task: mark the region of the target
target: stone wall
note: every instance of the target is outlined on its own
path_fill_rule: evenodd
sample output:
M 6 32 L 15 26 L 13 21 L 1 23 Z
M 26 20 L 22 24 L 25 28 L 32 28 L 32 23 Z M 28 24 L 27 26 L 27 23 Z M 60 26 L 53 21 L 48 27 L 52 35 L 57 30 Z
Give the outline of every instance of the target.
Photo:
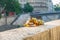
M 23 14 L 20 16 L 19 17 L 16 21 L 16 23 L 15 21 L 13 25 L 18 25 L 22 26 L 30 17 L 30 14 Z

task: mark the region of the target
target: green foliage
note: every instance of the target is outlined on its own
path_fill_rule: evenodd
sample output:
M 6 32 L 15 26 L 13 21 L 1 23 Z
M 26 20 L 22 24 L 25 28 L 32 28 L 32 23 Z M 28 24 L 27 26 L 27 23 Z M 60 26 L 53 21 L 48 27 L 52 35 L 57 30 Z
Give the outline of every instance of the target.
M 16 14 L 22 13 L 22 9 L 21 4 L 17 1 L 15 1 L 13 5 L 16 13 L 18 13 Z
M 55 9 L 54 7 L 55 11 L 60 11 L 60 4 L 54 5 Z
M 18 0 L 2 0 L 0 1 L 1 7 L 3 5 L 4 6 L 7 13 L 12 12 L 16 12 L 17 14 L 23 12 L 21 11 L 22 9 L 20 3 L 19 4 Z
M 24 10 L 23 8 L 24 12 L 29 13 L 27 12 L 32 12 L 33 11 L 33 7 L 28 3 L 27 2 L 24 6 Z
M 2 16 L 0 12 L 0 20 Z
M 21 25 L 17 25 L 17 28 L 21 27 L 19 26 Z
M 6 2 L 5 10 L 8 12 L 13 12 L 14 11 L 14 7 L 12 3 L 11 4 L 11 0 L 10 0 Z
M 6 3 L 2 0 L 0 0 L 0 6 L 3 7 L 4 7 L 4 3 Z

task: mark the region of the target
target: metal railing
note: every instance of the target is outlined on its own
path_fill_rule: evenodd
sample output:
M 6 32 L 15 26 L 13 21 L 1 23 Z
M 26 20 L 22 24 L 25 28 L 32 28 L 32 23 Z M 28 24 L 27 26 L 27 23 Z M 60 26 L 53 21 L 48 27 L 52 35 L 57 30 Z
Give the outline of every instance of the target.
M 46 22 L 54 20 L 56 20 L 60 19 L 60 12 L 55 12 L 51 13 L 34 13 L 30 14 L 30 16 L 38 18 L 39 17 L 43 19 L 41 20 L 44 20 Z

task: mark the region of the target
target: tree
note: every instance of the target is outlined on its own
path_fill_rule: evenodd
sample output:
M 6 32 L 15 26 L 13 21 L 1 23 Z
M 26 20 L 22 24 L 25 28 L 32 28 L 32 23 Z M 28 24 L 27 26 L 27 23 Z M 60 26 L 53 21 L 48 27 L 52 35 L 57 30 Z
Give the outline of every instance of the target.
M 0 7 L 1 5 L 4 9 L 6 13 L 5 14 L 5 22 L 7 25 L 7 18 L 6 14 L 8 14 L 10 12 L 16 12 L 17 15 L 22 12 L 22 9 L 20 3 L 19 4 L 18 0 L 0 0 Z
M 24 10 L 23 8 L 24 12 L 29 13 L 27 12 L 32 12 L 33 11 L 33 7 L 28 3 L 27 2 L 24 6 Z
M 7 13 L 12 12 L 16 12 L 16 14 L 18 14 L 22 12 L 21 4 L 17 1 L 19 0 L 7 0 L 5 9 Z
M 60 4 L 57 4 L 55 5 L 54 6 L 55 11 L 60 11 Z
M 17 1 L 15 1 L 13 5 L 16 13 L 17 14 L 24 12 L 22 10 L 21 4 Z
M 12 12 L 16 12 L 17 14 L 22 12 L 21 4 L 17 1 L 19 0 L 0 0 L 0 6 L 5 7 L 4 11 L 5 9 L 7 13 Z

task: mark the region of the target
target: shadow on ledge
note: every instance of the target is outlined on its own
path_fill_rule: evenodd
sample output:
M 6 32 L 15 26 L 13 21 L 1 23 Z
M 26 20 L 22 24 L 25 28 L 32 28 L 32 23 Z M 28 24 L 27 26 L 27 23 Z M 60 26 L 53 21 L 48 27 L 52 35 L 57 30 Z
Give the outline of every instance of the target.
M 0 32 L 13 29 L 18 28 L 20 27 L 16 25 L 3 25 L 1 26 L 0 27 Z

